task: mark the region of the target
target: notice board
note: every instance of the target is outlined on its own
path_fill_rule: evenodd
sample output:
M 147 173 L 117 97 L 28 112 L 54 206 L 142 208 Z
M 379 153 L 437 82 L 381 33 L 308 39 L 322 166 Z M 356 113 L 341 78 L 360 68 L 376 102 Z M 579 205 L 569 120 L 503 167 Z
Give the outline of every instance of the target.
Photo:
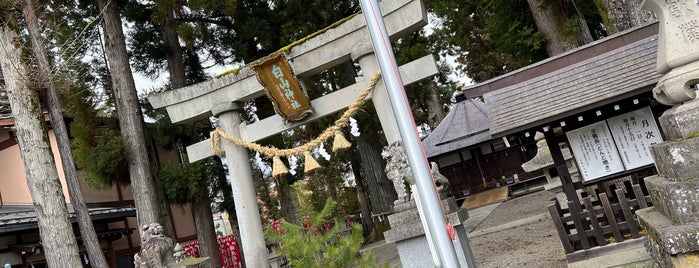
M 612 135 L 605 120 L 587 126 L 570 131 L 566 133 L 574 156 L 584 181 L 587 181 L 620 172 L 625 170 L 624 166 L 618 152 Z
M 655 163 L 650 151 L 650 145 L 662 142 L 662 137 L 649 106 L 626 113 L 570 131 L 566 133 L 573 154 L 584 182 L 587 181 Z
M 610 128 L 625 167 L 628 170 L 655 163 L 650 151 L 650 146 L 663 141 L 659 130 L 651 111 L 649 107 L 641 109 L 637 110 L 607 119 L 608 124 Z

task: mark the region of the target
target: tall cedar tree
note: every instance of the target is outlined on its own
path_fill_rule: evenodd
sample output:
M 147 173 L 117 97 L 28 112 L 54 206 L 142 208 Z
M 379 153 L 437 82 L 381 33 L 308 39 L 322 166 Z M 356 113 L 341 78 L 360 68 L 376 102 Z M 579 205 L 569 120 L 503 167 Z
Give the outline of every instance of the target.
M 143 116 L 140 108 L 126 47 L 126 42 L 121 22 L 120 1 L 97 0 L 98 5 L 103 12 L 102 24 L 104 35 L 105 45 L 105 52 L 109 64 L 112 80 L 116 111 L 119 119 L 121 134 L 125 137 L 129 158 L 128 165 L 137 213 L 137 218 L 140 225 L 155 223 L 165 224 L 171 221 L 161 217 L 160 212 L 168 211 L 167 203 L 158 201 L 155 193 L 159 192 L 155 182 L 151 167 L 144 134 L 144 127 Z
M 97 267 L 107 267 L 108 265 L 99 243 L 90 215 L 81 190 L 77 172 L 71 150 L 69 137 L 55 83 L 52 79 L 54 77 L 53 73 L 60 71 L 50 65 L 47 51 L 45 47 L 46 43 L 42 38 L 35 6 L 31 0 L 24 0 L 23 12 L 33 53 L 39 73 L 36 77 L 38 85 L 47 91 L 46 98 L 46 102 L 51 118 L 50 123 L 54 132 L 68 190 L 77 219 L 79 229 L 92 264 Z M 37 10 L 41 11 L 42 7 Z
M 166 0 L 149 3 L 139 3 L 133 2 L 125 7 L 124 16 L 129 20 L 134 21 L 136 26 L 129 34 L 132 39 L 131 46 L 139 63 L 135 66 L 150 76 L 155 76 L 161 68 L 166 68 L 169 78 L 169 83 L 163 89 L 181 88 L 191 83 L 202 81 L 206 79 L 201 67 L 201 63 L 193 47 L 181 47 L 178 28 L 186 23 L 176 21 L 176 16 L 182 15 L 182 9 L 177 6 L 175 2 Z M 220 174 L 213 169 L 201 169 L 210 173 L 201 173 L 195 177 L 189 178 L 197 181 L 197 186 L 193 190 L 199 195 L 191 195 L 185 200 L 170 196 L 164 196 L 170 201 L 177 204 L 191 203 L 197 232 L 201 256 L 209 257 L 211 260 L 202 265 L 209 267 L 214 267 L 220 263 L 210 198 L 209 185 L 218 181 L 215 175 Z M 208 121 L 186 126 L 174 126 L 163 113 L 156 115 L 154 110 L 150 117 L 156 119 L 154 136 L 160 141 L 160 145 L 175 144 L 174 149 L 184 156 L 184 146 L 188 145 L 204 138 L 202 134 L 209 131 Z M 159 181 L 168 193 L 182 185 L 191 185 L 186 183 L 182 184 L 178 183 L 172 184 L 172 180 L 164 181 L 161 175 Z M 167 174 L 173 174 L 161 170 L 160 175 Z M 171 164 L 162 168 L 174 168 Z
M 491 1 L 482 0 L 472 1 L 438 1 L 428 1 L 428 9 L 438 17 L 442 27 L 435 30 L 433 40 L 441 54 L 455 56 L 457 64 L 457 69 L 475 82 L 481 82 L 539 61 L 556 54 L 562 49 L 572 49 L 576 47 L 568 44 L 579 45 L 606 36 L 599 13 L 591 0 L 567 1 L 543 0 Z M 535 21 L 535 17 L 542 17 L 548 14 L 551 24 L 540 24 Z M 580 42 L 578 35 L 590 33 L 593 38 Z M 553 39 L 562 41 L 558 46 L 550 48 Z M 550 55 L 547 49 L 551 49 Z
M 27 183 L 33 200 L 42 244 L 47 262 L 55 267 L 82 267 L 75 236 L 73 232 L 64 230 L 72 230 L 65 199 L 49 142 L 47 131 L 41 106 L 39 102 L 39 93 L 34 89 L 29 77 L 29 73 L 25 65 L 27 61 L 23 60 L 20 40 L 17 34 L 8 23 L 11 15 L 5 14 L 0 23 L 0 65 L 11 107 L 16 130 L 16 134 L 21 153 L 21 157 L 25 167 Z

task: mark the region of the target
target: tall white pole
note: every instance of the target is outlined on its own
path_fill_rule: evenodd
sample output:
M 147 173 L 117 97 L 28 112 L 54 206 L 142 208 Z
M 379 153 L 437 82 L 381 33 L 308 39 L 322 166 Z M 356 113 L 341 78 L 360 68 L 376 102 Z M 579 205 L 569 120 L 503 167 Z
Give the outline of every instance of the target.
M 430 234 L 442 267 L 460 267 L 454 246 L 447 232 L 446 221 L 442 211 L 440 200 L 434 188 L 434 184 L 424 151 L 417 132 L 410 108 L 397 67 L 394 54 L 378 4 L 376 0 L 360 0 L 362 9 L 371 38 L 373 47 L 381 70 L 384 83 L 388 92 L 390 102 L 395 115 L 399 130 L 406 152 L 421 202 L 420 207 L 427 221 L 426 229 Z

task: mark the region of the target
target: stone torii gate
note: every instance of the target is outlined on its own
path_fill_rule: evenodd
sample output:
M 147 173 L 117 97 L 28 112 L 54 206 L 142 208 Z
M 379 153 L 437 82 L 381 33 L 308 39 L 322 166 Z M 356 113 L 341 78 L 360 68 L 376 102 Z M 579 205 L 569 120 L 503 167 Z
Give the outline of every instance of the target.
M 358 62 L 364 76 L 356 79 L 356 83 L 311 101 L 315 114 L 302 122 L 286 124 L 278 114 L 251 124 L 241 123 L 240 112 L 242 107 L 240 103 L 264 96 L 264 88 L 258 81 L 252 68 L 245 66 L 235 75 L 231 74 L 215 79 L 148 97 L 155 109 L 165 107 L 173 123 L 186 123 L 214 116 L 220 118 L 220 128 L 228 134 L 249 142 L 254 142 L 332 114 L 346 108 L 369 85 L 371 76 L 379 69 L 370 41 L 370 36 L 362 16 L 355 16 L 342 24 L 291 48 L 288 54 L 289 63 L 298 77 L 309 76 L 351 59 Z M 233 195 L 240 227 L 241 243 L 247 267 L 267 267 L 268 258 L 247 151 L 243 148 L 228 142 L 222 142 L 221 147 L 225 151 L 232 180 Z M 393 40 L 420 29 L 427 24 L 427 14 L 422 0 L 381 1 L 381 9 L 389 37 Z M 389 101 L 384 83 L 378 83 L 370 95 L 389 145 L 401 140 Z M 404 84 L 410 84 L 437 74 L 436 61 L 429 55 L 398 67 Z M 210 139 L 187 147 L 190 162 L 194 162 L 213 155 Z

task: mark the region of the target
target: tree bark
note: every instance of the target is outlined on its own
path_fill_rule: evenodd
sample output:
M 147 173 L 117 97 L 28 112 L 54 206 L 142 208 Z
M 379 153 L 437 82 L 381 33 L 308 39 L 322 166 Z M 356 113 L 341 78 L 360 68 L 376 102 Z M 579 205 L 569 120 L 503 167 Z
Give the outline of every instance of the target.
M 172 13 L 168 13 L 159 24 L 160 31 L 163 37 L 167 49 L 166 54 L 166 58 L 170 79 L 172 89 L 175 89 L 183 87 L 187 85 L 185 70 L 182 55 L 182 50 L 179 44 L 179 38 L 178 36 L 174 18 L 172 17 Z
M 629 29 L 640 25 L 654 18 L 654 12 L 641 9 L 642 1 L 610 0 L 598 0 L 594 2 L 603 19 L 606 30 L 609 35 Z
M 52 68 L 49 63 L 43 41 L 40 32 L 38 20 L 35 13 L 33 4 L 31 0 L 25 0 L 23 11 L 25 18 L 34 56 L 37 61 L 39 72 L 37 76 L 38 84 L 48 91 L 46 101 L 50 114 L 50 122 L 56 138 L 68 190 L 78 223 L 80 233 L 91 263 L 95 267 L 109 267 L 99 244 L 99 240 L 90 217 L 88 209 L 84 199 L 78 178 L 78 175 L 72 155 L 68 133 L 63 117 L 62 111 L 54 84 L 51 78 Z
M 103 18 L 102 23 L 105 41 L 105 52 L 110 69 L 117 113 L 122 134 L 127 142 L 129 157 L 129 170 L 139 226 L 152 223 L 164 224 L 167 219 L 159 219 L 159 204 L 165 205 L 165 202 L 158 202 L 155 194 L 157 188 L 150 168 L 144 133 L 143 118 L 139 103 L 127 52 L 117 0 L 97 0 L 100 8 L 103 12 Z
M 291 223 L 297 224 L 301 224 L 301 219 L 298 218 L 295 212 L 296 210 L 292 193 L 288 178 L 286 177 L 289 175 L 284 175 L 276 178 L 277 186 L 277 197 L 280 202 L 281 206 L 280 213 L 282 218 Z
M 384 170 L 385 162 L 378 151 L 380 147 L 370 143 L 365 139 L 360 136 L 357 139 L 358 150 L 361 158 L 363 177 L 366 181 L 370 201 L 372 205 L 373 212 L 378 214 L 385 213 L 392 211 L 394 202 L 397 198 L 397 194 L 393 188 L 393 184 L 386 175 Z
M 361 218 L 363 229 L 363 236 L 366 237 L 371 233 L 375 226 L 373 219 L 371 216 L 371 211 L 367 197 L 367 190 L 366 183 L 360 172 L 360 166 L 357 160 L 352 160 L 352 168 L 354 175 L 356 185 L 357 189 L 357 195 L 361 213 Z
M 208 190 L 205 190 L 205 193 L 200 200 L 193 202 L 192 206 L 200 249 L 201 257 L 209 257 L 209 261 L 199 266 L 208 267 L 215 267 L 220 266 L 220 260 L 218 244 L 216 237 L 215 229 L 211 207 L 211 201 Z M 183 87 L 187 85 L 184 65 L 182 55 L 182 50 L 179 44 L 179 38 L 176 29 L 175 21 L 171 12 L 163 16 L 163 21 L 158 22 L 160 31 L 163 36 L 164 41 L 167 48 L 166 55 L 166 59 L 170 78 L 171 88 L 175 89 Z M 201 189 L 208 189 L 207 181 L 200 182 Z
M 543 0 L 527 0 L 533 17 L 539 31 L 543 33 L 547 40 L 546 49 L 550 57 L 576 48 L 580 46 L 593 41 L 590 31 L 583 17 L 578 14 L 577 7 L 572 7 L 574 13 L 569 16 L 576 19 L 575 24 L 576 28 L 572 34 L 570 28 L 567 32 L 574 36 L 566 36 L 563 31 L 563 27 L 562 22 L 568 19 L 569 15 L 563 12 L 563 3 L 554 4 L 550 7 L 541 7 Z
M 21 60 L 21 50 L 18 45 L 17 34 L 4 25 L 0 30 L 0 63 L 16 129 L 17 137 L 22 159 L 25 166 L 27 183 L 33 200 L 40 233 L 41 240 L 47 263 L 53 267 L 82 267 L 75 236 L 68 216 L 67 207 L 46 131 L 37 92 L 29 89 L 27 72 Z
M 433 131 L 436 128 L 446 115 L 443 104 L 440 98 L 439 93 L 439 89 L 438 85 L 434 82 L 430 82 L 427 86 L 429 93 L 429 98 L 427 101 L 428 110 L 427 123 Z
M 209 257 L 209 260 L 204 263 L 200 264 L 200 267 L 208 267 L 212 268 L 217 267 L 221 267 L 221 264 L 215 230 L 211 208 L 211 200 L 206 193 L 201 199 L 192 203 L 193 212 L 199 245 L 200 253 L 201 257 Z M 202 187 L 206 187 L 205 182 L 200 185 Z

